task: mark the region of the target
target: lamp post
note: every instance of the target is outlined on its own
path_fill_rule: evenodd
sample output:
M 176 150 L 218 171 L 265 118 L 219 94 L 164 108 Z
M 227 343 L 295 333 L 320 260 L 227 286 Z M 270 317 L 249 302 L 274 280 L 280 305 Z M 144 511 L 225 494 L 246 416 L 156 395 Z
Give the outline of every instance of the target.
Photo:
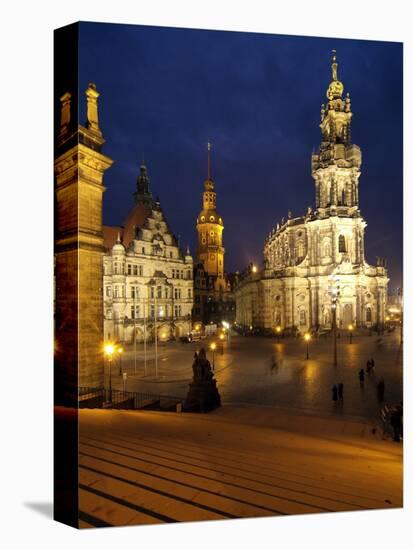
M 216 344 L 217 343 L 213 342 L 210 344 L 210 348 L 212 351 L 212 368 L 214 372 L 215 370 L 215 354 Z
M 104 348 L 105 354 L 106 355 L 108 359 L 109 369 L 109 402 L 112 402 L 112 389 L 111 370 L 111 366 L 113 355 L 115 348 L 113 344 L 111 343 L 107 343 Z
M 281 326 L 277 325 L 275 331 L 276 329 L 276 334 L 279 339 L 281 332 Z
M 119 375 L 122 375 L 122 357 L 123 349 L 121 346 L 117 348 L 117 351 L 119 355 Z
M 340 293 L 339 288 L 339 277 L 333 274 L 330 279 L 330 291 L 332 307 L 333 327 L 333 362 L 334 366 L 337 366 L 337 311 L 338 297 Z
M 311 339 L 311 334 L 307 332 L 307 333 L 304 334 L 304 339 L 306 343 L 306 360 L 310 359 L 309 358 L 309 343 Z
M 224 353 L 224 339 L 225 337 L 223 333 L 221 333 L 219 337 L 221 342 L 221 355 L 225 354 Z
M 400 346 L 402 346 L 403 340 L 403 289 L 401 286 L 398 290 L 399 301 L 400 309 Z
M 351 345 L 352 343 L 352 338 L 353 330 L 354 328 L 352 324 L 349 324 L 348 326 L 349 334 L 349 339 Z

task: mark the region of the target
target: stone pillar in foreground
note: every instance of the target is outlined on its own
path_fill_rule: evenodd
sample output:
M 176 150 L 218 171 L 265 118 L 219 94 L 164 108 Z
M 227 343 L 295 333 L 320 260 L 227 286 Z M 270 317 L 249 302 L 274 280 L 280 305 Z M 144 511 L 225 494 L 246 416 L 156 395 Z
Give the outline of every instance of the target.
M 98 119 L 98 92 L 94 84 L 90 84 L 86 90 L 87 110 L 86 122 L 83 127 L 71 117 L 71 93 L 65 92 L 60 98 L 61 103 L 60 124 L 57 140 L 55 162 L 55 279 L 56 290 L 55 311 L 55 404 L 77 406 L 78 387 L 103 388 L 104 383 L 103 342 L 103 251 L 102 217 L 103 177 L 105 172 L 114 162 L 100 151 L 104 142 Z

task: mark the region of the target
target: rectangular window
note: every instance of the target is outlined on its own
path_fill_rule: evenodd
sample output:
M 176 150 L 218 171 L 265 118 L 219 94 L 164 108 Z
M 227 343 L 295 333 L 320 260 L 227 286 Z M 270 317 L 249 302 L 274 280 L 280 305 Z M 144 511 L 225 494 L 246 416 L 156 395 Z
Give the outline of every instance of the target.
M 163 287 L 159 286 L 157 288 L 157 298 L 162 298 L 162 288 Z
M 192 298 L 192 289 L 188 289 L 188 298 Z
M 175 269 L 172 269 L 172 278 L 175 278 Z
M 143 267 L 144 266 L 140 265 L 138 267 L 138 274 L 139 276 L 143 276 Z
M 142 247 L 142 254 L 145 254 L 145 247 Z
M 155 294 L 154 292 L 154 288 L 155 287 L 151 286 L 150 291 L 150 296 L 153 300 Z
M 131 306 L 131 319 L 138 319 L 140 316 L 140 306 L 138 305 L 134 306 Z
M 134 299 L 138 299 L 139 297 L 139 287 L 134 285 L 134 286 L 131 287 L 131 298 Z
M 116 261 L 114 264 L 114 274 L 118 274 L 118 264 Z
M 106 288 L 106 296 L 109 297 L 111 296 L 111 288 L 112 287 L 108 286 Z
M 155 312 L 155 308 L 154 304 L 151 304 L 150 309 L 150 317 L 153 318 L 154 318 Z
M 116 284 L 114 287 L 114 297 L 117 298 L 119 297 L 119 288 Z
M 127 264 L 127 274 L 130 275 L 132 274 L 132 266 L 131 264 Z
M 138 274 L 138 266 L 134 265 L 133 268 L 133 275 L 137 276 Z

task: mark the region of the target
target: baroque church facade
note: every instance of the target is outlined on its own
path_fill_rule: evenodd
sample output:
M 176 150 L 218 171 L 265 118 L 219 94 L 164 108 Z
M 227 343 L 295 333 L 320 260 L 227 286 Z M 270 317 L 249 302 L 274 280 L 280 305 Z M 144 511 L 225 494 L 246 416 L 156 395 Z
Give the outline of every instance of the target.
M 315 187 L 315 208 L 309 207 L 303 216 L 293 218 L 291 213 L 272 230 L 265 240 L 263 269 L 249 268 L 240 278 L 236 290 L 236 320 L 241 326 L 268 329 L 297 330 L 301 331 L 330 329 L 334 321 L 333 307 L 338 327 L 346 328 L 350 325 L 361 327 L 381 326 L 385 321 L 388 278 L 384 260 L 379 258 L 375 267 L 365 261 L 364 238 L 366 223 L 361 214 L 359 200 L 359 180 L 362 157 L 360 148 L 352 142 L 351 133 L 352 110 L 349 92 L 343 97 L 344 87 L 337 74 L 338 64 L 333 51 L 332 70 L 332 79 L 327 91 L 327 104 L 321 106 L 321 141 L 318 151 L 312 154 L 312 175 Z
M 208 174 L 204 184 L 202 209 L 196 220 L 197 241 L 196 262 L 194 270 L 194 287 L 195 299 L 193 313 L 193 321 L 200 321 L 205 324 L 212 322 L 218 323 L 224 320 L 232 322 L 235 316 L 235 301 L 233 293 L 233 279 L 231 275 L 225 273 L 224 266 L 225 249 L 223 245 L 223 238 L 224 224 L 222 216 L 217 212 L 217 196 L 214 182 L 211 175 L 211 144 L 208 142 Z
M 191 331 L 191 315 L 194 301 L 193 286 L 193 260 L 188 249 L 185 253 L 180 247 L 177 239 L 170 229 L 158 199 L 153 199 L 146 165 L 142 163 L 134 195 L 135 205 L 122 226 L 113 227 L 103 226 L 105 252 L 103 263 L 104 339 L 128 343 L 158 340 L 165 341 L 179 337 Z

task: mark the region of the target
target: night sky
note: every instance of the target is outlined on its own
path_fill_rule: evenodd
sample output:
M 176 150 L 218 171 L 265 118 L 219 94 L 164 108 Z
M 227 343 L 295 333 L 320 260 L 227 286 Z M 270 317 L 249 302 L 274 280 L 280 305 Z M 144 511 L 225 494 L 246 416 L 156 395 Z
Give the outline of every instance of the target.
M 218 211 L 224 218 L 225 271 L 243 270 L 250 261 L 261 262 L 264 239 L 277 222 L 291 210 L 294 217 L 303 214 L 308 205 L 314 206 L 314 190 L 310 163 L 311 153 L 320 143 L 320 104 L 326 102 L 326 90 L 331 79 L 331 49 L 337 49 L 338 76 L 351 96 L 353 116 L 351 140 L 362 148 L 363 160 L 359 191 L 361 211 L 368 224 L 366 231 L 366 260 L 373 264 L 377 255 L 388 259 L 390 293 L 401 284 L 402 262 L 402 146 L 402 45 L 398 43 L 180 29 L 110 24 L 81 23 L 80 27 L 79 64 L 80 91 L 86 89 L 88 82 L 95 82 L 101 94 L 99 101 L 100 124 L 106 140 L 103 151 L 116 162 L 105 175 L 104 224 L 120 225 L 132 207 L 139 166 L 144 152 L 154 196 L 158 195 L 172 231 L 178 236 L 183 247 L 189 244 L 194 255 L 196 241 L 195 222 L 202 205 L 203 184 L 207 173 L 207 140 L 212 142 L 212 175 L 216 184 Z M 80 121 L 85 119 L 85 102 L 81 96 Z

